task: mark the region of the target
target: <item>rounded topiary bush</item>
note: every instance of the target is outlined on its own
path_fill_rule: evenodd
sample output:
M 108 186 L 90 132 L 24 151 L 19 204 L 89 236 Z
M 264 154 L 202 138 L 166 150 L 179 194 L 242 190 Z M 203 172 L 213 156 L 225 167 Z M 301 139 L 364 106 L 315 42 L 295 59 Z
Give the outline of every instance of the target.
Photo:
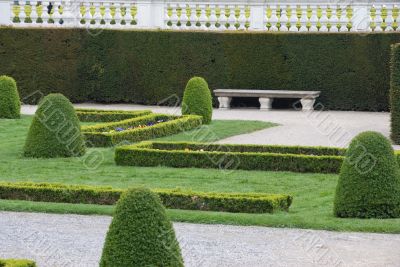
M 158 196 L 146 189 L 131 189 L 122 195 L 116 206 L 115 213 L 106 238 L 100 264 L 101 267 L 113 267 L 128 266 L 132 267 L 151 266 L 176 267 L 183 266 L 183 261 L 178 243 L 171 223 L 168 219 L 165 210 Z
M 192 77 L 187 84 L 185 89 L 182 104 L 182 115 L 199 115 L 203 117 L 203 123 L 208 125 L 211 121 L 212 117 L 212 98 L 210 90 L 207 83 L 203 78 L 199 77 Z
M 20 111 L 21 105 L 16 83 L 14 79 L 10 77 L 6 76 L 0 76 L 0 118 L 13 119 L 20 118 Z
M 334 203 L 334 214 L 339 217 L 378 218 L 391 218 L 400 217 L 400 185 L 399 168 L 390 142 L 382 135 L 376 132 L 364 132 L 355 137 L 352 141 L 346 153 L 345 159 L 342 165 L 336 191 Z
M 80 127 L 80 123 L 73 107 L 69 100 L 61 94 L 49 94 L 41 101 L 31 124 L 25 144 L 24 149 L 24 156 L 29 157 L 49 158 L 60 157 L 73 157 L 82 156 L 86 150 L 83 136 Z

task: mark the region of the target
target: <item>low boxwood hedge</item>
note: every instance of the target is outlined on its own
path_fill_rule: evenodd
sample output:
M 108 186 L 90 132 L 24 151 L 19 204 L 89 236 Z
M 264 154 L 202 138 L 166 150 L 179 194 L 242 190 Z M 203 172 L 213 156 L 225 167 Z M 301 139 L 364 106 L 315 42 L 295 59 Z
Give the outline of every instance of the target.
M 171 209 L 197 210 L 254 213 L 272 213 L 278 210 L 288 211 L 293 199 L 291 195 L 283 194 L 238 193 L 210 193 L 186 191 L 180 190 L 154 189 L 152 191 L 158 194 L 164 206 Z M 110 187 L 99 187 L 70 185 L 41 183 L 0 183 L 0 199 L 6 199 L 36 201 L 50 202 L 71 203 L 111 205 L 115 204 L 118 200 L 121 194 L 127 190 L 121 189 L 113 189 Z
M 86 109 L 76 109 L 76 113 L 78 117 L 81 122 L 113 122 L 148 115 L 152 113 L 152 111 L 148 110 L 129 111 L 111 110 L 106 110 Z
M 30 260 L 22 259 L 0 259 L 0 267 L 35 267 L 37 266 L 35 262 Z
M 144 116 L 117 122 L 106 123 L 90 126 L 82 127 L 83 132 L 88 146 L 101 147 L 111 146 L 126 142 L 132 143 L 170 135 L 196 128 L 202 124 L 202 117 L 197 115 L 177 116 L 162 114 L 152 114 Z M 109 132 L 117 127 L 137 127 L 135 128 L 118 132 L 116 131 Z M 159 120 L 167 120 L 164 122 L 142 128 L 137 126 L 148 124 Z
M 152 166 L 187 167 L 256 170 L 283 171 L 327 173 L 338 173 L 342 162 L 344 150 L 337 148 L 313 147 L 267 146 L 214 144 L 200 143 L 172 142 L 143 142 L 139 144 L 118 147 L 115 152 L 115 160 L 117 165 Z

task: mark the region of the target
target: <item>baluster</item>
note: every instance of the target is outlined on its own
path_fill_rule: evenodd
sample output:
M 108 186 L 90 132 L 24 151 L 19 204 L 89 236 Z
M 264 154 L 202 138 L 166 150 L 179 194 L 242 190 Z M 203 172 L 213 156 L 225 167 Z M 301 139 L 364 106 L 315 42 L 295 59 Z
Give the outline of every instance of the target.
M 337 32 L 339 31 L 337 26 L 339 22 L 339 20 L 337 14 L 337 6 L 333 6 L 335 7 L 330 7 L 331 9 L 331 16 L 329 20 L 331 26 L 329 30 L 331 32 Z
M 170 18 L 171 24 L 171 28 L 173 29 L 177 29 L 179 28 L 178 25 L 179 18 L 177 14 L 177 10 L 179 7 L 179 5 L 175 5 L 173 6 L 172 7 L 172 11 L 171 11 L 172 13 Z
M 295 6 L 290 6 L 290 10 L 291 10 L 290 14 L 290 18 L 287 20 L 290 22 L 290 26 L 289 31 L 293 32 L 297 32 L 298 31 L 297 24 L 298 19 L 297 16 L 297 7 Z
M 170 17 L 171 17 L 169 13 L 171 13 L 168 11 L 172 10 L 172 8 L 170 4 L 167 4 L 164 8 L 164 27 L 167 28 L 167 29 L 172 27 L 172 25 L 170 24 L 171 20 L 170 22 Z
M 339 31 L 342 32 L 347 32 L 348 30 L 347 25 L 348 21 L 347 14 L 347 7 L 345 6 L 346 7 L 341 7 L 341 15 L 339 20 L 340 22 L 340 27 Z
M 132 12 L 132 7 L 130 3 L 128 1 L 125 5 L 124 3 L 125 11 L 125 16 L 124 14 L 123 18 L 125 22 L 125 26 L 126 28 L 130 28 L 132 26 L 131 24 L 134 18 L 133 19 Z
M 92 25 L 91 24 L 92 19 L 91 10 L 91 4 L 88 2 L 84 2 L 84 14 L 83 16 L 84 22 L 81 22 L 84 24 L 88 26 Z
M 115 26 L 116 28 L 120 28 L 121 27 L 122 15 L 121 8 L 121 4 L 119 2 L 115 2 L 114 5 L 115 12 L 114 15 Z
M 74 8 L 74 2 L 72 1 L 63 1 L 62 4 L 62 18 L 63 22 L 62 26 L 70 27 L 74 25 L 75 23 L 76 15 L 75 17 L 74 11 L 76 11 Z
M 281 8 L 280 22 L 280 26 L 279 31 L 288 31 L 287 24 L 288 20 L 287 13 L 287 6 L 283 6 L 285 7 Z
M 385 20 L 384 20 L 386 25 L 385 30 L 386 31 L 393 31 L 394 28 L 393 27 L 394 18 L 393 17 L 393 9 L 389 8 L 385 6 L 383 6 L 387 13 Z
M 39 16 L 38 17 L 37 8 L 37 1 L 35 0 L 31 1 L 30 2 L 31 12 L 30 17 L 32 25 L 33 24 L 37 24 L 37 20 Z
M 93 5 L 94 13 L 92 17 L 93 21 L 94 21 L 94 25 L 99 26 L 101 26 L 102 15 L 101 14 L 101 6 L 99 2 L 93 2 Z
M 246 6 L 242 5 L 240 5 L 239 7 L 238 5 L 239 11 L 239 17 L 237 21 L 239 25 L 238 30 L 246 30 L 246 13 L 245 15 Z
M 278 25 L 277 25 L 279 21 L 277 14 L 277 6 L 275 5 L 271 5 L 270 7 L 271 11 L 271 15 L 268 21 L 270 25 L 269 31 L 278 31 Z
M 310 26 L 309 31 L 312 32 L 317 32 L 318 30 L 317 24 L 318 24 L 317 7 L 316 5 L 312 5 L 310 6 L 311 12 L 311 16 L 309 22 L 310 20 Z
M 18 0 L 19 6 L 19 13 L 18 17 L 20 21 L 20 25 L 25 25 L 26 14 L 25 11 L 25 0 L 20 0 L 19 2 Z
M 375 21 L 375 26 L 374 31 L 377 32 L 381 32 L 383 30 L 382 27 L 383 20 L 381 10 L 382 12 L 382 7 L 378 7 L 374 6 L 375 10 L 375 18 L 374 23 Z
M 188 28 L 187 25 L 187 23 L 189 19 L 187 15 L 187 7 L 185 3 L 181 9 L 181 13 L 179 18 L 180 24 L 180 28 L 184 30 Z
M 220 7 L 220 15 L 218 21 L 220 25 L 219 28 L 221 30 L 225 30 L 226 28 L 227 20 L 226 13 L 226 9 L 224 8 L 227 8 L 223 5 L 224 6 Z
M 228 25 L 229 23 L 228 30 L 236 30 L 235 24 L 236 20 L 235 14 L 235 10 L 234 6 L 228 6 L 229 10 Z
M 59 8 L 60 7 L 60 3 L 59 1 L 55 1 L 53 5 L 53 10 L 52 19 L 54 20 L 54 24 L 56 27 L 61 25 L 61 16 Z
M 394 5 L 393 7 L 394 8 L 392 9 L 397 11 L 397 15 L 395 19 L 396 23 L 396 31 L 400 31 L 400 14 L 399 14 L 400 12 L 399 7 L 398 5 Z
M 200 15 L 199 19 L 200 25 L 200 29 L 205 30 L 209 29 L 208 28 L 207 26 L 208 18 L 206 14 L 207 6 L 205 5 L 199 5 L 200 11 Z
M 198 27 L 196 26 L 197 20 L 197 10 L 196 5 L 193 5 L 193 4 L 189 6 L 190 8 L 190 18 L 189 16 L 190 24 L 190 29 L 195 29 Z
M 301 13 L 299 21 L 300 25 L 299 31 L 302 32 L 306 32 L 308 31 L 307 26 L 308 19 L 307 14 L 307 6 L 303 5 L 300 6 L 300 11 Z
M 104 17 L 105 27 L 112 27 L 111 22 L 113 18 L 111 14 L 111 7 L 109 2 L 105 2 L 103 3 L 104 11 Z
M 42 25 L 44 26 L 48 26 L 48 21 L 50 17 L 49 13 L 48 12 L 48 7 L 50 3 L 51 2 L 46 1 L 42 1 L 41 4 L 41 12 L 40 17 L 42 21 Z
M 328 24 L 327 10 L 327 6 L 325 5 L 320 6 L 321 12 L 321 16 L 319 20 L 320 26 L 319 31 L 322 32 L 326 32 L 328 31 L 327 22 Z
M 217 16 L 216 15 L 216 5 L 212 5 L 208 6 L 210 7 L 210 15 L 209 19 L 210 25 L 209 29 L 211 30 L 215 30 L 217 29 L 216 24 L 218 20 Z

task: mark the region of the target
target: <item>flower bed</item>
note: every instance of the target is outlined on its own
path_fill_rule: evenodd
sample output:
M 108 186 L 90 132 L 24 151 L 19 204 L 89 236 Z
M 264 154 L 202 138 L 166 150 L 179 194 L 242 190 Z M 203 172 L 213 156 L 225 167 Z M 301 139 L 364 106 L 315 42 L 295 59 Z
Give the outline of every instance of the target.
M 105 123 L 82 127 L 82 131 L 85 137 L 88 146 L 100 147 L 104 147 L 116 145 L 125 142 L 131 143 L 160 137 L 178 133 L 196 128 L 202 124 L 202 117 L 194 115 L 180 116 L 176 116 L 164 114 L 150 114 L 145 116 L 114 122 Z
M 142 116 L 151 114 L 152 112 L 149 110 L 128 111 L 110 110 L 83 109 L 82 109 L 76 109 L 76 113 L 78 117 L 81 122 L 111 122 L 134 118 Z
M 345 150 L 340 148 L 318 147 L 285 146 L 251 145 L 228 145 L 200 143 L 174 142 L 143 142 L 139 144 L 118 147 L 115 152 L 115 160 L 117 165 L 148 166 L 165 166 L 182 168 L 184 167 L 207 168 L 237 169 L 252 170 L 286 171 L 303 172 L 328 173 L 337 173 L 340 168 Z
M 283 194 L 236 193 L 211 193 L 197 192 L 178 190 L 156 189 L 152 191 L 157 193 L 165 207 L 173 209 L 235 212 L 258 213 L 272 213 L 278 210 L 288 211 L 293 199 L 291 195 Z M 109 187 L 77 186 L 71 185 L 40 183 L 0 183 L 0 199 L 7 199 L 37 201 L 50 202 L 71 203 L 112 205 L 116 203 L 120 196 L 126 190 L 120 189 L 113 189 Z

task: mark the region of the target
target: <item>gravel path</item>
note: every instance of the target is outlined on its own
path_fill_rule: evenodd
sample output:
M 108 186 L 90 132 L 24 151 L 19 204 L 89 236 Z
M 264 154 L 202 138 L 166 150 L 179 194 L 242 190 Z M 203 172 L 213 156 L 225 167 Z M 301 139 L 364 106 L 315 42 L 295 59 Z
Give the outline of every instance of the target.
M 217 266 L 219 267 L 294 266 L 400 266 L 400 235 L 349 233 L 343 233 L 323 231 L 258 227 L 248 227 L 217 225 L 202 225 L 182 223 L 174 224 L 183 253 L 186 266 L 201 267 Z M 97 266 L 101 253 L 104 240 L 111 218 L 106 216 L 62 215 L 35 213 L 0 212 L 0 258 L 19 257 L 28 258 L 36 260 L 40 267 Z
M 325 146 L 346 147 L 351 139 L 360 132 L 370 130 L 380 132 L 389 137 L 390 119 L 389 113 L 379 112 L 363 112 L 341 111 L 305 112 L 290 110 L 281 110 L 261 111 L 257 109 L 242 109 L 222 110 L 214 109 L 213 119 L 226 119 L 257 120 L 274 122 L 280 124 L 279 126 L 247 134 L 235 136 L 219 141 L 221 143 L 263 144 L 271 144 Z M 114 104 L 110 105 L 92 104 L 75 104 L 76 107 L 84 108 L 107 109 L 137 110 L 140 109 L 150 109 L 156 112 L 179 114 L 181 109 L 175 108 L 126 104 Z M 30 106 L 24 105 L 21 111 L 26 114 L 33 114 L 37 106 Z

